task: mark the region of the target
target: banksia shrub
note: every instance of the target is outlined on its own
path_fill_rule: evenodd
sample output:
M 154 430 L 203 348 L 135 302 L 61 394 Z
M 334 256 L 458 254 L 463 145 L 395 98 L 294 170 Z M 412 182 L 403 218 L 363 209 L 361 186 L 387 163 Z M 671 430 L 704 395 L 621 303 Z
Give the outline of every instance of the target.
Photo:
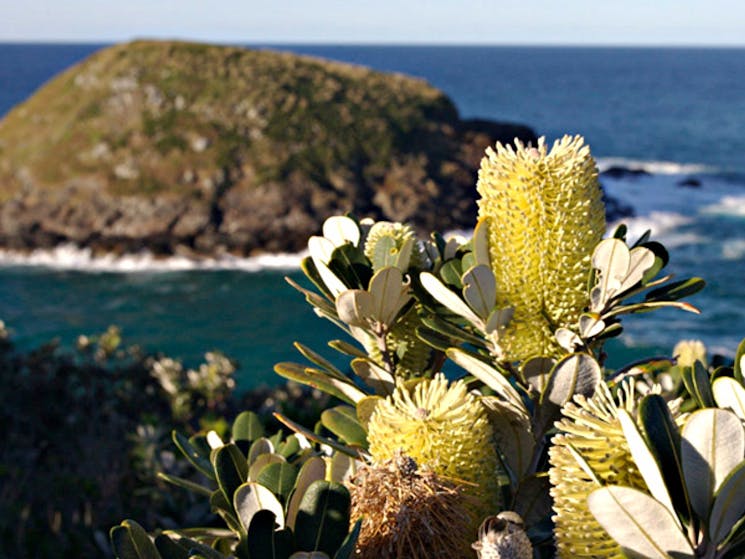
M 576 558 L 623 558 L 620 547 L 605 531 L 590 512 L 586 499 L 599 485 L 582 466 L 574 454 L 575 450 L 603 485 L 616 485 L 644 489 L 646 486 L 633 458 L 618 416 L 619 409 L 624 409 L 633 415 L 636 401 L 632 383 L 625 383 L 618 405 L 606 385 L 601 382 L 595 395 L 588 399 L 579 395 L 561 411 L 565 417 L 556 424 L 559 432 L 553 439 L 553 445 L 549 451 L 550 466 L 549 476 L 553 501 L 557 557 L 561 559 Z
M 505 511 L 495 516 L 487 517 L 479 528 L 479 539 L 471 546 L 477 553 L 479 559 L 533 559 L 533 547 L 525 531 L 524 522 L 518 514 L 512 511 Z
M 349 484 L 352 501 L 351 519 L 363 519 L 355 556 L 361 559 L 396 559 L 405 557 L 411 559 L 451 559 L 468 556 L 468 534 L 471 521 L 470 515 L 465 505 L 469 498 L 455 482 L 443 479 L 430 470 L 419 467 L 413 459 L 399 453 L 392 458 L 376 464 L 364 466 L 354 475 Z
M 605 215 L 595 162 L 580 136 L 565 136 L 548 151 L 543 137 L 535 147 L 526 146 L 516 140 L 516 149 L 498 144 L 495 151 L 489 148 L 481 164 L 477 188 L 481 198 L 478 202 L 480 218 L 487 220 L 490 258 L 496 279 L 498 307 L 512 306 L 516 309 L 512 321 L 500 342 L 507 360 L 514 361 L 539 356 L 557 356 L 562 352 L 553 336 L 558 327 L 574 327 L 584 307 L 588 305 L 587 285 L 591 254 L 605 231 Z
M 473 509 L 473 532 L 484 515 L 499 510 L 498 457 L 493 444 L 493 432 L 484 407 L 476 396 L 469 393 L 463 380 L 449 385 L 444 375 L 438 374 L 432 379 L 419 382 L 411 391 L 405 387 L 398 387 L 393 394 L 378 404 L 370 419 L 368 430 L 369 451 L 374 461 L 380 462 L 393 458 L 400 453 L 410 457 L 423 467 L 430 469 L 439 475 L 465 484 L 467 493 L 477 498 L 479 505 Z

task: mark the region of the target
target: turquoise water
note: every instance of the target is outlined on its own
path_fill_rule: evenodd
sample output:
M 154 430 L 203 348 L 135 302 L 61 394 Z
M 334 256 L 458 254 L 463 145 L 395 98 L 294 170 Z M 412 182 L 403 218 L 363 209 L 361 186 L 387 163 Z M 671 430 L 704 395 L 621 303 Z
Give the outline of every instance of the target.
M 634 206 L 637 216 L 628 221 L 633 235 L 650 228 L 670 248 L 671 270 L 679 276 L 701 275 L 710 282 L 705 291 L 692 300 L 705 311 L 700 316 L 679 312 L 657 313 L 629 320 L 624 345 L 614 345 L 611 362 L 614 366 L 645 355 L 669 352 L 679 338 L 700 337 L 715 351 L 731 354 L 745 333 L 745 95 L 745 50 L 687 49 L 571 49 L 484 47 L 416 47 L 292 46 L 293 50 L 422 76 L 451 95 L 464 116 L 524 121 L 551 138 L 566 132 L 585 134 L 602 168 L 616 163 L 648 170 L 649 176 L 602 180 L 612 194 Z M 35 257 L 34 265 L 0 257 L 0 318 L 9 325 L 17 342 L 26 348 L 58 336 L 63 344 L 71 344 L 79 334 L 100 332 L 113 323 L 122 327 L 126 340 L 197 364 L 204 352 L 217 348 L 240 361 L 240 386 L 277 381 L 271 370 L 274 363 L 297 358 L 291 344 L 296 339 L 319 350 L 338 333 L 332 325 L 316 317 L 283 278 L 287 271 L 266 268 L 293 264 L 297 258 L 212 264 L 221 269 L 200 270 L 185 261 L 155 262 L 145 257 L 113 262 L 93 261 L 84 253 L 66 250 Z M 0 45 L 0 115 L 22 100 L 51 75 L 97 49 L 95 45 Z M 681 188 L 677 183 L 693 176 L 702 182 L 701 188 Z

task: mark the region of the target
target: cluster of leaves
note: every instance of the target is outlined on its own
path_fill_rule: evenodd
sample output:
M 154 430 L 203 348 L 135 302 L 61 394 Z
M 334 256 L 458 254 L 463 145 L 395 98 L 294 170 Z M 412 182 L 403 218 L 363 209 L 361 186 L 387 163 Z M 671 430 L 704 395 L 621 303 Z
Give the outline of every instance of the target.
M 123 345 L 121 333 L 113 327 L 99 336 L 80 337 L 75 351 L 62 348 L 55 342 L 30 350 L 17 349 L 0 322 L 0 416 L 4 437 L 0 452 L 0 556 L 49 558 L 72 557 L 102 557 L 111 553 L 105 534 L 109 527 L 126 515 L 136 515 L 146 527 L 200 522 L 211 517 L 209 508 L 187 494 L 168 492 L 156 472 L 193 477 L 188 462 L 173 451 L 168 426 L 191 433 L 207 427 L 225 431 L 223 417 L 234 417 L 240 409 L 253 408 L 268 416 L 278 409 L 313 424 L 329 399 L 299 386 L 264 387 L 242 394 L 233 394 L 230 373 L 235 368 L 225 357 L 212 353 L 204 364 L 192 371 L 163 356 L 147 354 L 137 347 Z M 173 383 L 164 382 L 156 370 L 156 364 L 168 363 L 181 373 L 168 377 Z
M 193 556 L 208 559 L 225 559 L 227 555 L 241 559 L 261 558 L 298 559 L 305 557 L 319 559 L 347 559 L 352 556 L 360 522 L 349 533 L 351 503 L 348 489 L 341 483 L 354 467 L 353 461 L 341 454 L 329 460 L 303 436 L 296 433 L 284 438 L 281 430 L 267 438 L 258 416 L 251 412 L 244 412 L 237 417 L 232 427 L 232 439 L 226 443 L 213 431 L 187 438 L 174 431 L 174 441 L 183 454 L 206 478 L 208 485 L 198 484 L 186 479 L 165 475 L 160 476 L 169 482 L 203 496 L 224 522 L 227 528 L 204 527 L 162 532 L 152 540 L 136 522 L 129 520 L 111 530 L 111 541 L 119 559 L 186 559 Z

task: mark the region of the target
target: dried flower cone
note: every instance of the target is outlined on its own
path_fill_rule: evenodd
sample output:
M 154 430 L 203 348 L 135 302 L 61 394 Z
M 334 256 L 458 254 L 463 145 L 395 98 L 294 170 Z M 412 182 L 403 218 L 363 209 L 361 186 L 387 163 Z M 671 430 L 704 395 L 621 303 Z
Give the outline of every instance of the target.
M 499 509 L 500 497 L 498 481 L 499 467 L 498 457 L 493 444 L 493 431 L 482 402 L 468 392 L 464 381 L 458 381 L 450 385 L 444 375 L 438 373 L 433 379 L 419 382 L 412 391 L 402 387 L 397 388 L 393 395 L 380 402 L 371 417 L 368 427 L 369 450 L 374 460 L 378 462 L 394 458 L 399 452 L 409 456 L 422 466 L 430 469 L 440 476 L 464 482 L 466 492 L 476 497 L 477 501 L 473 508 L 471 537 L 475 536 L 477 526 L 483 517 Z
M 550 465 L 549 476 L 553 501 L 557 555 L 558 559 L 581 558 L 623 558 L 620 547 L 605 531 L 595 519 L 586 503 L 588 495 L 598 487 L 596 483 L 580 466 L 569 450 L 570 445 L 581 455 L 604 485 L 612 484 L 642 489 L 647 488 L 633 459 L 618 418 L 618 409 L 625 409 L 633 414 L 636 404 L 632 385 L 627 383 L 620 404 L 616 404 L 606 385 L 601 382 L 595 395 L 589 399 L 575 395 L 575 401 L 566 405 L 562 411 L 565 418 L 555 424 L 560 432 L 553 438 L 553 445 L 549 452 Z
M 469 498 L 463 494 L 462 488 L 450 481 L 440 479 L 434 472 L 418 468 L 413 459 L 400 455 L 377 464 L 362 467 L 349 482 L 352 501 L 352 520 L 363 519 L 355 556 L 364 559 L 438 559 L 456 559 L 471 557 L 468 534 L 471 519 L 464 505 Z
M 548 153 L 544 138 L 539 139 L 537 148 L 526 146 L 516 140 L 516 149 L 498 144 L 495 151 L 489 148 L 481 163 L 477 189 L 482 198 L 478 201 L 480 218 L 485 218 L 488 224 L 491 264 L 496 277 L 498 306 L 515 306 L 514 318 L 499 343 L 507 360 L 514 361 L 539 356 L 556 356 L 562 352 L 553 336 L 558 327 L 573 327 L 583 309 L 588 303 L 587 284 L 592 252 L 605 231 L 605 211 L 595 163 L 581 137 L 564 136 Z
M 477 551 L 478 559 L 533 559 L 533 547 L 525 531 L 523 519 L 514 511 L 504 511 L 495 516 L 488 517 L 482 524 L 479 530 L 479 538 L 471 547 Z

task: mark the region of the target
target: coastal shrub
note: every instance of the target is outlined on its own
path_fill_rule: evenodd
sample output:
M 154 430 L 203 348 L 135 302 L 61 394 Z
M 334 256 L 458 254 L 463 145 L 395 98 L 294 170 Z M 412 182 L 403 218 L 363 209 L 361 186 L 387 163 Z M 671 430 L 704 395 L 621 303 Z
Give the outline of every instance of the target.
M 121 333 L 115 326 L 98 336 L 80 336 L 74 350 L 62 348 L 55 341 L 30 350 L 17 349 L 4 325 L 0 322 L 0 418 L 4 440 L 0 448 L 0 557 L 62 558 L 111 556 L 106 534 L 111 525 L 127 514 L 135 514 L 146 527 L 212 521 L 211 509 L 189 495 L 165 491 L 165 482 L 157 477 L 157 472 L 197 479 L 170 439 L 171 427 L 190 434 L 205 428 L 219 428 L 246 406 L 260 411 L 269 424 L 271 411 L 282 410 L 311 423 L 316 421 L 327 399 L 301 386 L 260 387 L 245 394 L 235 394 L 233 374 L 237 365 L 219 353 L 208 353 L 205 362 L 192 370 L 165 356 L 146 353 L 136 346 L 125 346 Z
M 666 249 L 647 234 L 632 240 L 621 225 L 604 238 L 606 223 L 595 163 L 581 137 L 566 137 L 554 143 L 488 149 L 479 173 L 479 219 L 470 238 L 434 234 L 419 239 L 407 225 L 338 215 L 325 221 L 321 234 L 310 238 L 302 269 L 310 285 L 290 281 L 318 315 L 335 323 L 346 335 L 327 344 L 348 359 L 348 367 L 337 366 L 317 350 L 295 344 L 307 363 L 282 362 L 274 368 L 279 375 L 335 397 L 312 424 L 279 412 L 274 417 L 295 433 L 293 446 L 279 434 L 272 439 L 253 432 L 254 415 L 241 415 L 227 440 L 212 432 L 174 438 L 183 453 L 211 482 L 204 486 L 164 475 L 173 484 L 198 493 L 222 519 L 221 528 L 171 528 L 148 535 L 133 521 L 125 521 L 110 532 L 119 559 L 210 557 L 297 559 L 303 557 L 463 557 L 537 559 L 560 558 L 735 559 L 745 554 L 745 383 L 745 340 L 736 351 L 734 364 L 710 361 L 698 342 L 682 342 L 670 357 L 643 360 L 615 370 L 607 366 L 606 340 L 622 334 L 622 316 L 670 308 L 699 313 L 686 299 L 705 286 L 700 278 L 675 280 L 663 271 L 670 260 Z M 306 489 L 305 470 L 316 466 L 326 485 L 339 484 L 334 503 L 340 507 L 334 524 L 326 520 L 327 509 L 309 509 L 312 527 L 333 527 L 333 545 L 320 546 L 327 536 L 305 540 L 288 520 L 297 494 Z

